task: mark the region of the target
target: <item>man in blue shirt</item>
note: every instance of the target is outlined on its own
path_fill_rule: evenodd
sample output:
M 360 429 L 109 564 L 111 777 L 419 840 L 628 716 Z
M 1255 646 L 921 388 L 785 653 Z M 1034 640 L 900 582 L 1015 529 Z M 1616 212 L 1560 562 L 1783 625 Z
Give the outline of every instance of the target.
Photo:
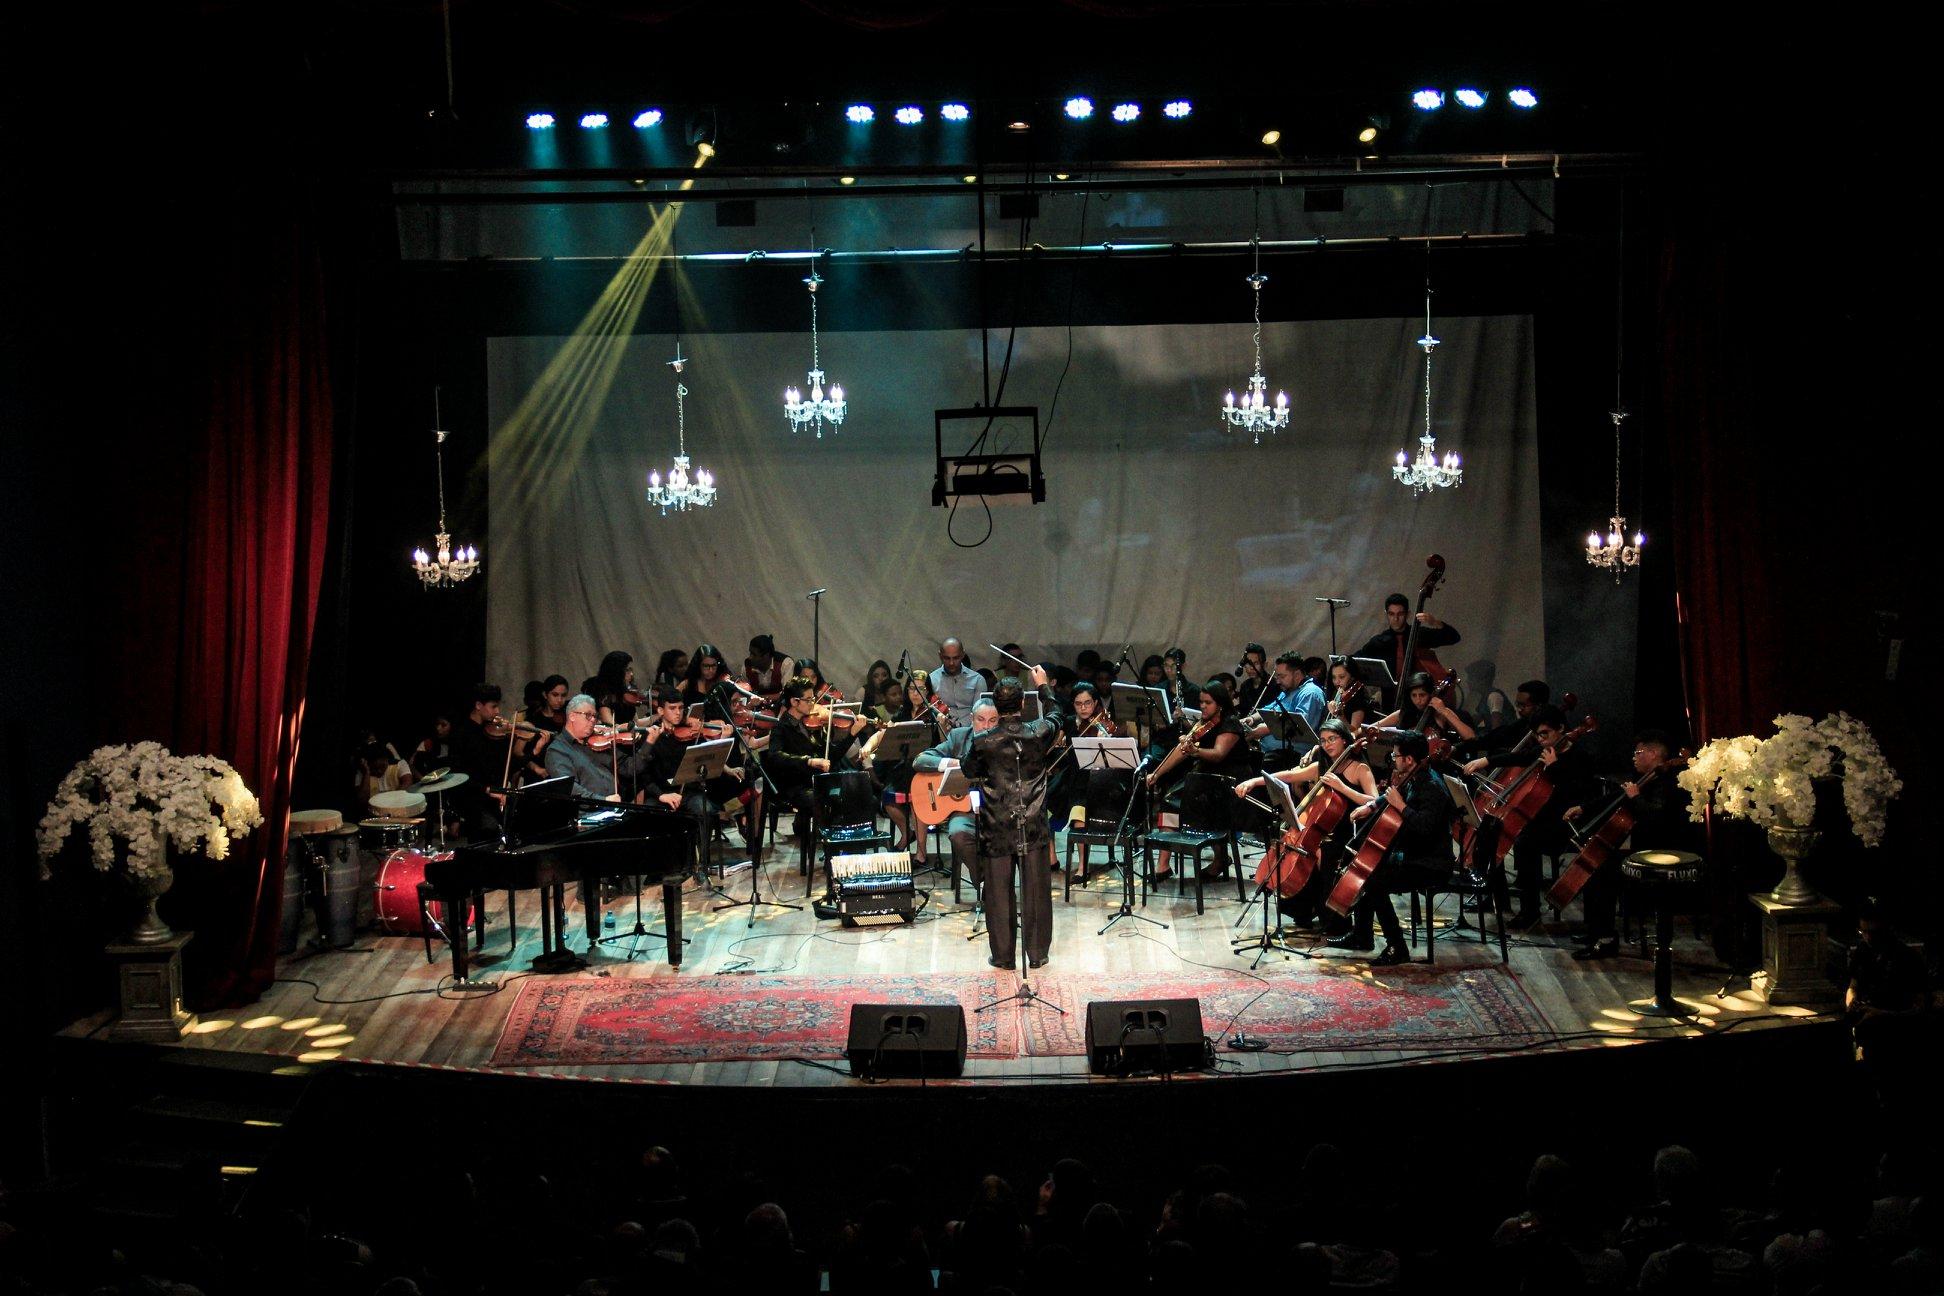
M 939 646 L 940 666 L 929 674 L 934 696 L 947 709 L 953 726 L 964 726 L 971 723 L 972 711 L 986 687 L 985 680 L 968 666 L 962 645 L 957 638 L 947 638 Z
M 1302 716 L 1314 732 L 1321 726 L 1326 709 L 1326 699 L 1322 688 L 1307 672 L 1308 663 L 1314 662 L 1319 672 L 1324 664 L 1320 658 L 1305 659 L 1292 651 L 1280 654 L 1274 664 L 1273 675 L 1278 692 L 1276 697 L 1262 706 L 1263 711 L 1275 710 Z M 1250 735 L 1259 739 L 1264 758 L 1264 769 L 1271 771 L 1292 768 L 1315 745 L 1313 741 L 1284 742 L 1270 735 L 1271 731 L 1265 723 Z

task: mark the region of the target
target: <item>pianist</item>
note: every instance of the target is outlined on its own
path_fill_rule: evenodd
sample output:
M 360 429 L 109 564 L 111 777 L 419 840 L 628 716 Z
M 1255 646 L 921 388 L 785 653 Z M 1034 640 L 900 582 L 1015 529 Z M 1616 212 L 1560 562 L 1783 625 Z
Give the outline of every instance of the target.
M 616 770 L 631 776 L 639 774 L 646 751 L 645 745 L 639 745 L 617 760 L 615 748 L 603 753 L 594 752 L 588 744 L 598 718 L 596 700 L 588 694 L 577 694 L 568 701 L 561 736 L 547 746 L 546 766 L 549 777 L 571 776 L 573 794 L 586 798 L 619 801 Z

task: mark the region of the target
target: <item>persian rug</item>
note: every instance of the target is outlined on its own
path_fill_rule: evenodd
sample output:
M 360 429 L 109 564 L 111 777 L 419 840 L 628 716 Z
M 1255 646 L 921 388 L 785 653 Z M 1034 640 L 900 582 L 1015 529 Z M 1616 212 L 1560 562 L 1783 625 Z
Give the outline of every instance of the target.
M 1331 1051 L 1353 1046 L 1381 1046 L 1406 1051 L 1449 1044 L 1492 1048 L 1525 1043 L 1551 1034 L 1550 1025 L 1518 981 L 1497 969 L 1373 968 L 1371 975 L 1306 970 L 1264 972 L 1255 977 L 1214 973 L 1101 975 L 1063 974 L 1037 984 L 1042 995 L 1068 1010 L 1065 1016 L 1035 1009 L 1021 1013 L 1019 1030 L 1028 1056 L 1085 1056 L 1088 1003 L 1105 1000 L 1194 998 L 1202 1005 L 1204 1034 L 1219 1041 L 1239 1012 L 1239 1027 L 1276 1049 Z
M 969 1057 L 1008 1058 L 1018 1056 L 1016 1016 L 1000 1010 L 977 1015 L 975 1008 L 1010 991 L 997 973 L 817 978 L 794 976 L 745 976 L 553 979 L 525 981 L 520 987 L 490 1062 L 497 1067 L 656 1064 L 804 1058 L 842 1060 L 852 1007 L 856 1003 L 958 1003 L 964 1006 Z

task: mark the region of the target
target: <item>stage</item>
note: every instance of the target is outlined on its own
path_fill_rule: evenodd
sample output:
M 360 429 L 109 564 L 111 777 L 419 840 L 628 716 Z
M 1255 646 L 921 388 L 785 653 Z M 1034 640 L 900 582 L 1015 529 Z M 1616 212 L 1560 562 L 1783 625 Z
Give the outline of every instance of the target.
M 1771 1008 L 1719 965 L 1689 919 L 1677 922 L 1673 988 L 1691 1019 L 1645 1017 L 1628 1006 L 1651 995 L 1652 963 L 1632 939 L 1615 959 L 1574 961 L 1568 919 L 1509 937 L 1509 962 L 1455 921 L 1455 898 L 1440 897 L 1434 965 L 1427 965 L 1422 927 L 1408 965 L 1375 969 L 1367 958 L 1315 944 L 1314 958 L 1232 951 L 1231 941 L 1260 933 L 1261 905 L 1239 902 L 1234 880 L 1208 883 L 1206 913 L 1196 915 L 1193 888 L 1166 883 L 1136 913 L 1101 932 L 1121 903 L 1119 874 L 1099 871 L 1064 902 L 1065 875 L 1054 873 L 1055 932 L 1049 965 L 1030 976 L 1052 1007 L 1008 1003 L 981 1013 L 979 1007 L 1016 989 L 1016 975 L 987 966 L 987 946 L 938 874 L 918 878 L 931 893 L 913 924 L 851 930 L 802 910 L 715 908 L 721 899 L 693 883 L 684 892 L 684 962 L 671 969 L 659 935 L 635 938 L 632 891 L 608 904 L 619 938 L 587 952 L 582 910 L 569 898 L 569 945 L 588 959 L 582 971 L 540 976 L 527 966 L 540 947 L 535 893 L 519 896 L 516 947 L 509 955 L 504 893 L 489 894 L 487 940 L 466 987 L 452 984 L 448 953 L 435 942 L 432 963 L 418 939 L 361 931 L 349 950 L 297 953 L 279 960 L 276 983 L 252 1006 L 199 1020 L 182 1047 L 287 1058 L 296 1067 L 346 1062 L 671 1085 L 818 1087 L 854 1085 L 843 1055 L 851 1003 L 963 1003 L 969 1052 L 961 1085 L 1113 1081 L 1090 1076 L 1085 1044 L 1087 1002 L 1105 999 L 1198 998 L 1216 1076 L 1354 1070 L 1599 1048 L 1771 1029 L 1813 1017 L 1805 1008 Z M 779 840 L 764 870 L 763 896 L 805 902 L 793 844 Z M 720 883 L 734 899 L 749 895 L 749 869 L 732 865 Z M 642 914 L 652 932 L 662 929 L 658 889 L 647 891 Z M 84 1020 L 65 1033 L 87 1037 L 104 1023 Z M 1230 1047 L 1242 1035 L 1267 1046 L 1252 1053 Z M 1288 942 L 1305 951 L 1320 939 L 1304 932 Z M 1260 851 L 1244 848 L 1245 878 Z

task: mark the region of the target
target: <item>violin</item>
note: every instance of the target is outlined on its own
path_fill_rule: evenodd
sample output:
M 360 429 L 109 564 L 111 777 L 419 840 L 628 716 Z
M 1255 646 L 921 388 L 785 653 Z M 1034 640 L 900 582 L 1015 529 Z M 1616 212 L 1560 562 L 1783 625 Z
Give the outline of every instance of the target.
M 1547 902 L 1557 911 L 1562 911 L 1580 892 L 1595 873 L 1607 864 L 1636 825 L 1631 799 L 1622 791 L 1585 826 L 1569 825 L 1569 831 L 1581 849 L 1561 873 L 1547 894 Z M 1684 749 L 1637 779 L 1636 787 L 1645 787 L 1663 772 L 1674 773 L 1687 765 L 1691 754 Z
M 641 737 L 641 731 L 633 725 L 607 725 L 595 724 L 586 744 L 593 751 L 608 751 L 617 747 L 634 747 Z
M 1325 780 L 1341 771 L 1371 740 L 1361 738 L 1351 744 L 1321 772 L 1296 809 L 1296 819 L 1266 853 L 1255 875 L 1258 885 L 1274 890 L 1277 895 L 1286 898 L 1299 894 L 1310 881 L 1321 858 L 1323 845 L 1355 806 L 1340 790 L 1326 786 Z
M 1169 752 L 1147 777 L 1147 783 L 1151 786 L 1157 786 L 1161 777 L 1200 743 L 1201 739 L 1216 727 L 1217 721 L 1204 719 L 1199 722 L 1181 738 L 1173 750 Z

